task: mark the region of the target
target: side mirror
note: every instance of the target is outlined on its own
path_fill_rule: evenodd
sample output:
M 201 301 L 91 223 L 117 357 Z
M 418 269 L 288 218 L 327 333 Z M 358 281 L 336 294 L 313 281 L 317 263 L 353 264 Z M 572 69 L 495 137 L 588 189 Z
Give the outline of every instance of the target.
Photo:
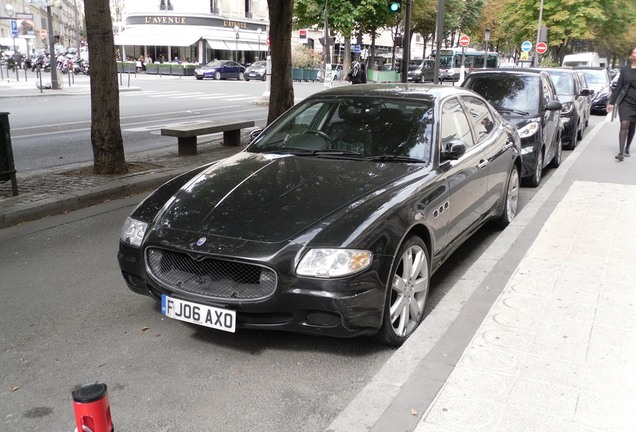
M 591 96 L 592 94 L 592 92 L 588 89 L 583 89 L 580 93 L 581 96 Z
M 252 142 L 262 133 L 263 129 L 259 129 L 256 129 L 249 133 L 249 140 L 250 144 Z
M 545 109 L 548 110 L 556 110 L 560 111 L 562 108 L 562 103 L 557 100 L 552 100 L 548 102 Z
M 444 160 L 457 160 L 465 154 L 467 149 L 466 145 L 462 140 L 454 139 L 443 145 L 442 156 Z

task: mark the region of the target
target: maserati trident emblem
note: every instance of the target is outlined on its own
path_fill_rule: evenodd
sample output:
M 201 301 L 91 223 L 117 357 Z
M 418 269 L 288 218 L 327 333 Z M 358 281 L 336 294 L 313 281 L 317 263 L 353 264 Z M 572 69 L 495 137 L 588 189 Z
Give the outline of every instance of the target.
M 198 239 L 196 243 L 198 247 L 202 245 L 206 242 L 207 238 L 206 237 L 202 237 Z

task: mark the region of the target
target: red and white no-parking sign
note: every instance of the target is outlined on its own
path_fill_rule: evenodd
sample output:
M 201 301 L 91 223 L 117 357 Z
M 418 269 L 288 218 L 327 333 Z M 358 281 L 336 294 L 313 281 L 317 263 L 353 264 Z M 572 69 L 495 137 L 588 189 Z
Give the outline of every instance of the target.
M 543 54 L 548 51 L 546 50 L 548 49 L 547 44 L 543 42 L 539 42 L 536 47 L 536 52 L 539 54 Z
M 459 42 L 460 46 L 465 47 L 466 47 L 469 45 L 470 41 L 470 37 L 466 35 L 462 35 L 459 40 Z

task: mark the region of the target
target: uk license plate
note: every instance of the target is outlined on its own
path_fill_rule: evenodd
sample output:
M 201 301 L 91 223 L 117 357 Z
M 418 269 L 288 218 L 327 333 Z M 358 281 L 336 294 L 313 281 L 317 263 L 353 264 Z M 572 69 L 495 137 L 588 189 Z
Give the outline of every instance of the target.
M 183 321 L 224 331 L 234 333 L 236 329 L 236 311 L 229 310 L 195 303 L 170 297 L 162 294 L 161 313 L 170 318 Z

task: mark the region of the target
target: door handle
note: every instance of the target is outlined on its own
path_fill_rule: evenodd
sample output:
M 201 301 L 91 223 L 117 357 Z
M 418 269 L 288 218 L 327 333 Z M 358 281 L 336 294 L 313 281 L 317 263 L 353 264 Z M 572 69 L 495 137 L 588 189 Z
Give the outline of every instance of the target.
M 489 160 L 481 160 L 477 166 L 478 169 L 481 169 L 487 166 L 489 162 L 487 161 Z

